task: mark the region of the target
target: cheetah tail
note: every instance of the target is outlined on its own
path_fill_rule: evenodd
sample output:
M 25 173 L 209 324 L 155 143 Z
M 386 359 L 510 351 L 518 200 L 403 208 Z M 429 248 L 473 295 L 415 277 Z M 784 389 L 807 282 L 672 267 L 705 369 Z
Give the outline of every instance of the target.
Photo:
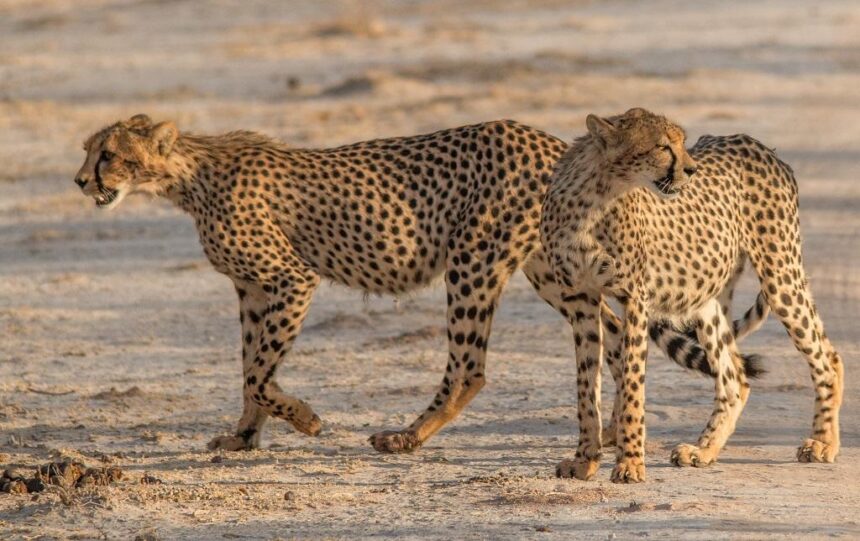
M 762 356 L 757 354 L 741 354 L 744 365 L 744 371 L 746 376 L 751 379 L 756 379 L 767 372 L 763 366 L 762 361 Z
M 707 359 L 704 348 L 699 344 L 694 328 L 685 331 L 674 328 L 668 321 L 659 321 L 651 324 L 649 330 L 650 339 L 674 362 L 687 369 L 698 372 L 708 376 L 714 377 L 710 364 Z
M 735 335 L 736 341 L 740 341 L 760 328 L 767 319 L 770 311 L 770 307 L 763 292 L 759 292 L 754 305 L 745 313 L 743 317 L 733 322 L 733 331 Z M 744 365 L 746 376 L 752 379 L 757 378 L 766 372 L 763 366 L 761 356 L 754 354 L 741 354 L 744 361 Z
M 770 311 L 769 305 L 763 292 L 759 292 L 754 305 L 745 313 L 743 317 L 733 322 L 733 330 L 736 340 L 740 341 L 760 328 L 762 324 L 766 321 Z
M 674 362 L 685 368 L 713 377 L 717 376 L 711 366 L 693 328 L 682 331 L 677 329 L 667 322 L 662 321 L 652 324 L 649 331 L 651 338 L 660 349 Z M 770 311 L 763 293 L 759 293 L 755 305 L 748 310 L 742 318 L 733 322 L 733 328 L 738 342 L 762 326 Z M 746 376 L 751 379 L 755 379 L 765 373 L 761 356 L 753 354 L 742 354 Z

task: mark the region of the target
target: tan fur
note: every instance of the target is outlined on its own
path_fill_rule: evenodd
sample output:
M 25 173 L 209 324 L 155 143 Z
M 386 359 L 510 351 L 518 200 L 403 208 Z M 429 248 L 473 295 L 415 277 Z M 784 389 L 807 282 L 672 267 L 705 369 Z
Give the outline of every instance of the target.
M 678 465 L 705 465 L 714 461 L 733 429 L 750 392 L 726 309 L 744 257 L 748 255 L 761 281 L 762 295 L 808 361 L 816 388 L 816 409 L 812 435 L 798 450 L 798 460 L 832 462 L 839 450 L 838 414 L 843 384 L 843 364 L 823 332 L 802 268 L 797 210 L 797 190 L 791 169 L 760 143 L 747 136 L 702 137 L 689 154 L 685 148 L 683 130 L 660 116 L 638 109 L 610 119 L 588 119 L 589 135 L 577 140 L 557 166 L 542 211 L 541 238 L 558 279 L 578 303 L 573 325 L 577 348 L 580 438 L 575 460 L 560 463 L 559 475 L 586 478 L 595 473 L 601 438 L 599 409 L 595 401 L 599 392 L 600 340 L 590 340 L 600 323 L 599 296 L 607 293 L 619 299 L 625 308 L 623 378 L 617 411 L 618 462 L 611 478 L 618 482 L 644 481 L 644 381 L 648 322 L 651 317 L 693 323 L 717 375 L 715 409 L 696 446 L 679 445 L 671 458 Z M 735 324 L 736 332 L 749 332 L 759 323 Z M 767 316 L 767 310 L 758 306 L 750 312 Z
M 86 142 L 87 158 L 75 181 L 104 206 L 116 206 L 125 195 L 139 190 L 167 197 L 194 218 L 205 253 L 215 268 L 232 279 L 239 297 L 243 342 L 244 410 L 236 434 L 213 439 L 211 448 L 246 449 L 258 446 L 263 422 L 271 415 L 285 419 L 304 434 L 318 434 L 322 423 L 308 404 L 280 390 L 274 375 L 299 333 L 316 286 L 324 278 L 370 293 L 396 294 L 422 287 L 445 272 L 448 303 L 449 358 L 442 385 L 428 408 L 408 429 L 375 434 L 370 441 L 381 452 L 413 451 L 458 414 L 485 384 L 484 367 L 492 317 L 501 291 L 510 275 L 521 267 L 541 296 L 567 317 L 574 304 L 562 296 L 538 242 L 540 206 L 552 166 L 566 147 L 563 142 L 537 130 L 509 121 L 491 122 L 412 137 L 377 140 L 331 149 L 292 149 L 265 136 L 245 131 L 210 137 L 179 133 L 171 122 L 156 123 L 140 115 L 101 130 Z M 685 344 L 675 361 L 690 366 L 699 345 L 664 325 L 654 332 L 659 342 Z M 618 351 L 620 322 L 607 310 L 607 342 L 611 351 Z

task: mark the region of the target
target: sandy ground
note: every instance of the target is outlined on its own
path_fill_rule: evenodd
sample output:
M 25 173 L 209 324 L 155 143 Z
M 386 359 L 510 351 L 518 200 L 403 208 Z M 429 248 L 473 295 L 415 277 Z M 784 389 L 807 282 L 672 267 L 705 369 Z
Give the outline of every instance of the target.
M 0 10 L 0 465 L 34 466 L 61 456 L 124 468 L 125 482 L 64 497 L 55 491 L 32 496 L 0 494 L 0 538 L 140 539 L 407 538 L 472 539 L 859 537 L 860 533 L 860 426 L 858 422 L 860 270 L 860 8 L 855 1 L 718 2 L 705 10 L 688 1 L 624 2 L 226 2 L 4 0 Z M 672 445 L 695 439 L 711 411 L 712 383 L 675 367 L 654 351 L 648 381 L 648 483 L 621 487 L 608 482 L 611 455 L 592 483 L 554 480 L 553 468 L 575 445 L 574 377 L 569 331 L 562 319 L 538 299 L 520 274 L 510 284 L 498 314 L 489 355 L 489 384 L 465 413 L 415 455 L 379 456 L 365 442 L 377 429 L 402 427 L 427 405 L 445 365 L 444 294 L 439 284 L 396 302 L 332 286 L 321 288 L 298 344 L 279 375 L 284 388 L 310 401 L 327 425 L 316 440 L 296 434 L 283 422 L 270 422 L 262 451 L 218 457 L 204 448 L 211 436 L 231 432 L 240 412 L 239 333 L 233 287 L 204 261 L 191 220 L 163 202 L 132 197 L 113 213 L 100 212 L 72 185 L 85 135 L 107 123 L 142 111 L 202 133 L 241 128 L 265 131 L 297 146 L 327 146 L 380 136 L 403 135 L 507 116 L 568 138 L 581 133 L 586 112 L 616 113 L 638 105 L 666 113 L 686 126 L 691 136 L 747 132 L 776 147 L 800 178 L 806 263 L 826 327 L 847 363 L 842 453 L 835 465 L 797 465 L 793 452 L 811 423 L 812 391 L 806 366 L 774 320 L 745 343 L 745 350 L 764 354 L 769 371 L 755 386 L 748 406 L 718 465 L 702 470 L 673 468 L 667 460 Z M 738 304 L 751 303 L 755 287 L 751 278 L 743 286 Z M 145 472 L 163 483 L 140 484 Z

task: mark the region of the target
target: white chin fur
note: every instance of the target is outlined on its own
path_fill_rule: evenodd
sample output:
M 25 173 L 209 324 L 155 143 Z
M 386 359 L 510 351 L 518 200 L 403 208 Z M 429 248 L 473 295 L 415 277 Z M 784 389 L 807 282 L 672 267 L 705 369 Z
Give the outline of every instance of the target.
M 665 200 L 671 200 L 676 199 L 680 195 L 680 191 L 676 193 L 671 194 L 667 194 L 660 191 L 652 182 L 648 182 L 645 186 L 647 190 L 654 194 L 658 199 Z
M 103 205 L 97 205 L 99 209 L 106 210 L 111 210 L 117 207 L 128 194 L 130 190 L 126 187 L 122 187 L 117 190 L 117 194 L 115 198 L 110 203 Z
M 666 194 L 660 193 L 659 195 L 660 199 L 665 200 L 672 200 L 676 199 L 680 196 L 680 192 L 676 192 L 678 193 L 670 194 Z

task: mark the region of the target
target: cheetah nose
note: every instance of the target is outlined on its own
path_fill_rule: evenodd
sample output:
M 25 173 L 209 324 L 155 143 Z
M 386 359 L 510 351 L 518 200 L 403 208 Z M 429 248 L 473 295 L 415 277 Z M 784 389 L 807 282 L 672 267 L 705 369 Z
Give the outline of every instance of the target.
M 689 176 L 693 176 L 697 171 L 697 167 L 695 166 L 688 166 L 684 167 L 684 172 Z
M 80 188 L 83 188 L 87 183 L 88 182 L 84 179 L 80 177 L 76 177 L 74 181 Z

